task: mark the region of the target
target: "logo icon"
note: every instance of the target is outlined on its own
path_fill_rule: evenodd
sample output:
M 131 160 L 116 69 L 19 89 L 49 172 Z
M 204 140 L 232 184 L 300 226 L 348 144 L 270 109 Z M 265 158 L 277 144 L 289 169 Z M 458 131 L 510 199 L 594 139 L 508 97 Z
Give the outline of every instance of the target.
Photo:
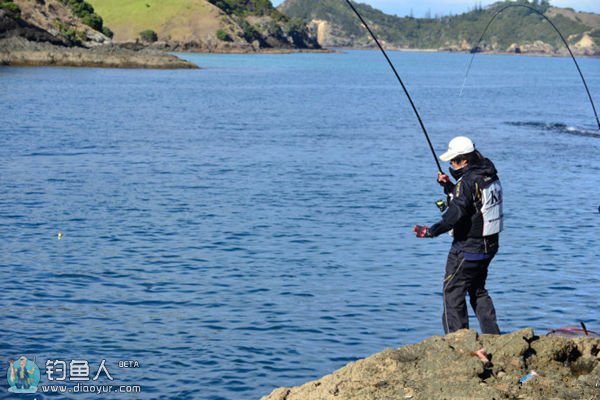
M 9 367 L 7 373 L 7 379 L 10 386 L 9 392 L 16 393 L 37 393 L 37 386 L 40 380 L 40 370 L 34 361 L 30 360 L 23 356 L 16 361 L 10 360 L 9 363 Z

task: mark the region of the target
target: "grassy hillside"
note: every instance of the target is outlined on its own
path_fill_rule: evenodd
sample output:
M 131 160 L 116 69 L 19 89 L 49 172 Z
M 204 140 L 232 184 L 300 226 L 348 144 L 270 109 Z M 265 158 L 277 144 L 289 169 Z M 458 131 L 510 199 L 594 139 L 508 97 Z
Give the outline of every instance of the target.
M 499 2 L 485 8 L 480 7 L 470 12 L 459 15 L 427 18 L 400 17 L 386 14 L 365 4 L 357 4 L 357 8 L 379 37 L 389 45 L 404 48 L 435 48 L 464 49 L 475 45 L 487 23 L 498 9 L 514 2 Z M 500 14 L 490 28 L 482 48 L 503 51 L 514 43 L 521 45 L 542 41 L 557 49 L 561 48 L 562 44 L 559 37 L 543 17 L 530 10 L 520 7 L 506 9 Z M 287 0 L 279 8 L 283 13 L 309 21 L 314 20 L 325 21 L 333 28 L 328 30 L 341 37 L 351 38 L 351 45 L 356 46 L 371 45 L 372 42 L 356 17 L 345 2 L 337 0 Z M 599 27 L 593 13 L 575 13 L 568 9 L 551 8 L 547 2 L 541 1 L 530 3 L 525 0 L 519 0 L 518 3 L 533 6 L 548 16 L 570 42 L 574 44 L 581 39 L 586 32 L 594 38 Z M 329 39 L 335 41 L 335 37 Z
M 159 40 L 168 40 L 180 42 L 187 42 L 215 36 L 215 32 L 220 28 L 232 33 L 237 29 L 234 25 L 221 10 L 204 0 L 88 0 L 98 14 L 102 16 L 106 24 L 115 34 L 114 39 L 118 41 L 134 41 L 139 37 L 139 33 L 145 30 L 154 30 L 158 35 Z
M 114 33 L 115 41 L 134 41 L 139 38 L 142 31 L 155 31 L 159 40 L 201 49 L 206 48 L 214 49 L 219 47 L 274 48 L 313 48 L 318 47 L 316 40 L 310 38 L 307 28 L 303 21 L 286 17 L 273 7 L 269 0 L 171 0 L 167 1 L 161 0 L 89 0 L 98 14 L 102 16 L 106 24 Z

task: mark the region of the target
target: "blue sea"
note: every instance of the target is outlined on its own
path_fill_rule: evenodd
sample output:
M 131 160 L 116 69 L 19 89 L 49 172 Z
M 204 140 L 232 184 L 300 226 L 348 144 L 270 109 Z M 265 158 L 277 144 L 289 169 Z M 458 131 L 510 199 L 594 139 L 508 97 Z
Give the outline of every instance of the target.
M 298 385 L 323 376 L 359 358 L 442 334 L 441 287 L 450 236 L 418 240 L 411 231 L 414 224 L 433 224 L 441 217 L 434 201 L 444 197 L 436 181 L 437 168 L 410 105 L 381 54 L 372 50 L 327 54 L 245 55 L 181 54 L 203 69 L 172 71 L 60 68 L 0 68 L 0 396 L 11 399 L 4 373 L 21 355 L 36 362 L 42 374 L 38 393 L 21 398 L 256 400 L 280 386 Z M 470 54 L 389 53 L 414 100 L 439 156 L 453 136 L 469 135 L 483 154 L 495 162 L 504 187 L 505 228 L 499 253 L 491 265 L 488 283 L 503 333 L 531 326 L 540 335 L 555 327 L 587 324 L 588 329 L 600 331 L 599 289 L 600 285 L 600 134 L 587 96 L 571 58 L 477 55 L 461 97 L 460 90 Z M 86 371 L 89 385 L 114 385 L 112 394 L 42 394 L 41 385 L 59 384 L 72 389 Z M 595 101 L 600 107 L 600 59 L 578 59 Z M 120 385 L 139 386 L 140 393 L 114 393 Z M 106 370 L 94 379 L 104 359 Z

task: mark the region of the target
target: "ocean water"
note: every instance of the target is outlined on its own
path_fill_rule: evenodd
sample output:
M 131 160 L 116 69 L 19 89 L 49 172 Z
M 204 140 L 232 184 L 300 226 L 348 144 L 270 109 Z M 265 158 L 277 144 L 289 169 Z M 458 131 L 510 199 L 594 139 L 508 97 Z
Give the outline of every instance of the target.
M 9 361 L 23 355 L 39 364 L 43 384 L 76 384 L 71 379 L 49 381 L 45 362 L 87 360 L 93 378 L 103 359 L 114 381 L 104 375 L 85 384 L 140 385 L 141 394 L 118 393 L 105 398 L 176 399 L 258 399 L 276 387 L 302 384 L 375 352 L 441 334 L 441 284 L 450 237 L 417 240 L 411 230 L 414 224 L 433 224 L 440 216 L 433 202 L 443 196 L 435 180 L 436 167 L 410 106 L 381 54 L 370 50 L 333 54 L 241 55 L 181 55 L 204 68 L 195 72 L 57 68 L 0 68 L 0 341 L 2 377 Z M 553 328 L 585 322 L 589 329 L 600 331 L 599 289 L 600 285 L 600 137 L 588 99 L 572 61 L 566 58 L 477 55 L 462 97 L 458 97 L 469 55 L 391 52 L 391 56 L 412 95 L 439 155 L 453 136 L 465 133 L 496 164 L 505 190 L 505 224 L 500 251 L 491 266 L 488 282 L 503 333 L 531 326 L 541 335 Z M 600 103 L 600 59 L 579 59 L 596 103 Z M 1 379 L 0 398 L 10 398 L 7 380 Z M 138 368 L 118 368 L 121 360 L 138 361 Z M 96 399 L 98 394 L 73 393 L 69 398 Z M 66 398 L 39 392 L 22 398 Z

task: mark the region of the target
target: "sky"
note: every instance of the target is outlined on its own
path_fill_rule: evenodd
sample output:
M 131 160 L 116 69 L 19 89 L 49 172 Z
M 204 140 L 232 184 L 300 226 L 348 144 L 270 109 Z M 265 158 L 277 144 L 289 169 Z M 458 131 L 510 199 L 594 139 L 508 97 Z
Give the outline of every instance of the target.
M 398 0 L 353 0 L 359 2 L 368 4 L 389 14 L 395 14 L 401 16 L 411 15 L 411 10 L 414 17 L 425 17 L 429 12 L 431 16 L 440 15 L 457 14 L 469 11 L 477 4 L 484 6 L 491 4 L 498 0 L 422 0 L 418 1 Z M 600 13 L 600 0 L 550 0 L 551 5 L 559 7 L 569 7 L 579 11 L 583 11 Z M 276 6 L 282 3 L 285 0 L 272 0 L 272 3 Z

